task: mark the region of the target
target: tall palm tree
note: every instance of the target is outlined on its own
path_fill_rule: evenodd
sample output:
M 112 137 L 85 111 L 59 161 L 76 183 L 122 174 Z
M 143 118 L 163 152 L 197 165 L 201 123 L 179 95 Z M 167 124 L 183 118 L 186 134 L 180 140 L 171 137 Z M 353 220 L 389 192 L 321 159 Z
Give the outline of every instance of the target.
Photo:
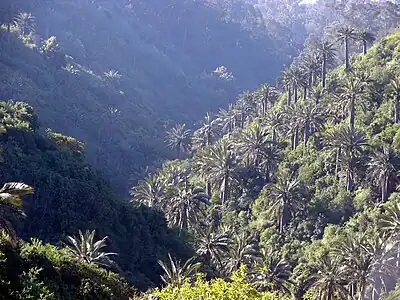
M 211 226 L 207 228 L 199 228 L 197 232 L 197 240 L 196 244 L 197 248 L 196 253 L 205 260 L 206 264 L 210 265 L 217 264 L 221 270 L 223 266 L 223 257 L 229 253 L 229 247 L 231 243 L 231 239 L 230 234 L 226 231 L 222 230 L 214 231 Z
M 170 148 L 177 151 L 177 157 L 180 158 L 180 155 L 182 151 L 189 151 L 191 142 L 191 132 L 189 129 L 185 129 L 185 124 L 178 124 L 176 125 L 166 132 L 166 142 L 169 147 Z
M 331 132 L 326 135 L 327 147 L 332 149 L 336 149 L 337 153 L 336 160 L 336 177 L 338 174 L 339 166 L 340 166 L 346 169 L 346 187 L 347 191 L 352 191 L 354 182 L 354 174 L 355 168 L 360 158 L 363 153 L 363 147 L 367 145 L 367 141 L 363 133 L 354 131 L 352 132 L 347 128 L 341 127 Z
M 359 300 L 364 300 L 368 286 L 374 286 L 377 280 L 381 281 L 381 277 L 385 275 L 390 275 L 390 263 L 392 259 L 391 255 L 392 251 L 387 247 L 386 240 L 379 237 L 368 239 L 363 235 L 347 235 L 343 241 L 332 250 L 334 254 L 338 255 L 349 277 L 352 290 L 356 287 Z
M 23 183 L 15 182 L 10 182 L 4 184 L 0 191 L 0 229 L 6 232 L 10 236 L 14 239 L 16 236 L 14 229 L 10 220 L 10 217 L 19 216 L 23 215 L 23 213 L 20 209 L 23 204 L 22 197 L 33 193 L 33 188 Z
M 223 109 L 220 109 L 220 110 L 217 117 L 217 121 L 219 124 L 222 130 L 222 132 L 227 133 L 231 133 L 236 128 L 237 124 L 237 117 L 236 112 L 234 106 L 230 104 L 228 109 L 227 110 Z
M 283 234 L 284 227 L 287 222 L 289 217 L 294 211 L 302 206 L 302 201 L 304 192 L 304 188 L 299 181 L 299 180 L 291 178 L 287 173 L 284 173 L 280 176 L 278 176 L 276 183 L 269 184 L 265 187 L 266 191 L 266 195 L 267 199 L 265 199 L 268 203 L 268 211 L 273 214 L 277 220 L 280 234 Z
M 269 137 L 267 130 L 259 124 L 257 123 L 248 128 L 245 130 L 240 132 L 238 136 L 235 144 L 237 153 L 240 159 L 247 165 L 252 166 L 259 167 L 268 150 L 268 147 L 272 142 Z
M 400 122 L 400 110 L 399 112 L 400 104 L 400 76 L 398 75 L 397 74 L 390 82 L 390 87 L 392 91 L 393 91 L 395 95 L 394 104 L 394 123 L 397 124 Z
M 269 251 L 265 251 L 264 248 L 262 252 L 263 258 L 262 263 L 254 269 L 254 270 L 251 274 L 251 281 L 257 288 L 262 290 L 267 289 L 272 285 L 272 290 L 282 292 L 287 295 L 291 296 L 291 292 L 289 286 L 290 284 L 294 284 L 289 280 L 290 276 L 292 267 L 288 261 L 281 259 L 277 252 Z
M 206 217 L 205 209 L 209 204 L 210 206 L 209 197 L 205 192 L 203 188 L 194 187 L 185 181 L 169 187 L 167 191 L 168 203 L 165 208 L 166 216 L 169 222 L 169 223 L 182 229 L 187 229 L 190 227 L 194 227 L 199 224 L 200 219 Z
M 165 195 L 165 187 L 164 183 L 158 176 L 154 175 L 150 175 L 149 177 L 144 180 L 139 182 L 137 186 L 133 187 L 130 192 L 130 194 L 132 197 L 132 202 L 137 203 L 143 204 L 150 207 L 161 207 L 164 205 Z
M 161 278 L 164 283 L 174 288 L 182 286 L 185 282 L 185 279 L 189 278 L 194 275 L 201 266 L 201 262 L 194 263 L 195 257 L 188 259 L 182 266 L 180 261 L 174 260 L 168 252 L 169 263 L 158 260 L 158 263 L 164 271 L 164 275 L 161 275 Z
M 266 115 L 269 108 L 269 107 L 273 105 L 277 99 L 277 93 L 276 89 L 267 84 L 262 84 L 256 91 L 255 96 L 256 100 L 259 102 L 261 109 L 261 114 L 260 112 L 261 117 Z
M 24 36 L 29 33 L 35 31 L 36 21 L 34 16 L 30 13 L 25 12 L 21 12 L 14 18 L 14 22 L 15 26 L 19 29 L 21 35 Z
M 68 244 L 66 246 L 69 253 L 74 257 L 79 260 L 84 261 L 88 263 L 92 263 L 97 264 L 104 267 L 111 267 L 114 263 L 110 257 L 117 255 L 117 253 L 103 252 L 102 250 L 107 246 L 106 242 L 108 238 L 107 236 L 100 240 L 95 241 L 95 230 L 91 231 L 87 230 L 84 233 L 80 230 L 78 231 L 79 237 L 73 236 L 67 236 L 67 240 Z
M 320 60 L 317 52 L 313 51 L 313 52 L 307 54 L 303 57 L 301 61 L 301 65 L 305 72 L 307 77 L 307 85 L 309 91 L 314 85 L 316 76 L 319 74 L 320 64 Z
M 365 108 L 366 104 L 369 94 L 368 83 L 370 80 L 369 74 L 364 73 L 358 74 L 353 73 L 345 78 L 341 86 L 340 91 L 340 95 L 339 100 L 337 104 L 341 109 L 348 111 L 349 123 L 349 127 L 350 131 L 354 131 L 355 121 L 355 115 L 357 107 Z
M 197 162 L 199 167 L 206 172 L 206 177 L 209 182 L 214 186 L 218 188 L 220 192 L 220 197 L 224 204 L 229 198 L 230 192 L 234 182 L 236 181 L 235 174 L 235 158 L 230 145 L 226 139 L 222 139 L 210 148 L 206 149 L 199 154 L 197 158 Z
M 197 130 L 194 134 L 193 140 L 193 144 L 195 149 L 199 149 L 199 148 L 211 145 L 214 140 L 214 139 L 218 137 L 218 130 L 216 122 L 214 121 L 209 113 L 207 113 L 203 121 L 201 122 L 202 126 L 201 128 Z
M 375 38 L 374 34 L 367 30 L 364 29 L 356 33 L 357 39 L 362 43 L 363 47 L 363 54 L 365 55 L 367 52 L 368 48 L 368 44 L 369 44 L 373 43 L 376 39 L 376 36 Z
M 347 280 L 347 269 L 343 265 L 340 259 L 336 257 L 332 257 L 329 255 L 324 255 L 317 260 L 313 267 L 316 271 L 309 279 L 311 283 L 310 288 L 315 290 L 313 299 L 320 300 L 347 299 L 349 292 L 345 286 L 348 284 Z
M 252 266 L 255 262 L 255 261 L 261 257 L 261 253 L 257 249 L 253 241 L 252 242 L 253 237 L 248 235 L 244 232 L 241 233 L 234 236 L 233 241 L 224 263 L 225 267 L 226 273 L 229 274 L 239 269 L 241 265 Z
M 322 79 L 321 77 L 322 88 L 325 89 L 326 87 L 326 82 L 327 68 L 328 64 L 335 60 L 336 55 L 336 51 L 337 51 L 333 43 L 332 43 L 328 41 L 323 41 L 319 46 L 318 50 L 320 57 L 321 55 L 322 67 Z
M 316 132 L 321 129 L 325 121 L 325 114 L 322 109 L 320 105 L 315 105 L 314 103 L 306 102 L 289 108 L 288 113 L 291 117 L 290 126 L 297 128 L 303 132 L 303 142 L 306 147 L 310 135 Z
M 336 36 L 338 41 L 342 43 L 344 45 L 345 57 L 345 69 L 346 71 L 350 71 L 350 62 L 349 51 L 350 41 L 353 40 L 357 39 L 356 29 L 349 25 L 345 25 L 340 27 L 337 31 Z
M 283 86 L 287 93 L 287 99 L 286 103 L 287 105 L 291 105 L 292 95 L 292 76 L 291 69 L 289 68 L 282 71 L 280 80 Z
M 386 201 L 389 193 L 390 188 L 393 187 L 397 180 L 400 162 L 398 157 L 391 147 L 385 147 L 384 148 L 373 151 L 370 162 L 368 164 L 368 172 L 369 176 L 372 181 L 377 182 L 380 187 L 381 191 L 381 201 L 384 202 Z
M 284 112 L 281 110 L 277 110 L 276 109 L 268 111 L 268 113 L 262 121 L 262 125 L 269 129 L 271 131 L 272 139 L 273 143 L 277 142 L 278 134 L 281 129 L 283 125 L 284 120 Z

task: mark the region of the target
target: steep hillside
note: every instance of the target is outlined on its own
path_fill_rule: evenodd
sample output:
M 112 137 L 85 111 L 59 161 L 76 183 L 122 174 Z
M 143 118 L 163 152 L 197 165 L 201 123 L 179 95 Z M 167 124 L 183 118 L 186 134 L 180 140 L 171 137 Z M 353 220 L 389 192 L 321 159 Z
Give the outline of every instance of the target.
M 172 120 L 186 122 L 190 128 L 207 111 L 215 111 L 218 107 L 225 106 L 242 90 L 255 87 L 264 80 L 274 81 L 284 62 L 288 61 L 288 55 L 278 54 L 277 47 L 265 33 L 265 28 L 247 24 L 253 31 L 238 23 L 230 20 L 221 11 L 204 1 L 73 1 L 58 0 L 54 1 L 2 1 L 1 14 L 4 25 L 1 40 L 0 66 L 2 70 L 0 98 L 25 101 L 36 109 L 45 127 L 50 127 L 76 137 L 85 142 L 89 161 L 97 168 L 102 169 L 115 186 L 125 193 L 134 180 L 142 176 L 142 168 L 170 155 L 163 145 L 164 133 Z M 20 27 L 12 27 L 12 38 L 7 37 L 7 27 L 10 17 L 18 16 L 18 11 L 31 12 L 32 29 L 28 25 L 23 35 Z M 41 47 L 50 36 L 55 36 L 59 57 L 56 61 L 47 58 Z M 250 14 L 255 24 L 258 19 L 246 10 L 238 9 L 237 14 Z M 15 40 L 18 35 L 24 43 Z
M 246 278 L 260 291 L 268 290 L 278 292 L 277 299 L 346 299 L 350 296 L 359 299 L 380 299 L 386 293 L 394 289 L 400 275 L 398 267 L 400 210 L 398 189 L 400 165 L 400 29 L 377 43 L 364 54 L 354 55 L 344 66 L 331 70 L 325 79 L 326 64 L 320 64 L 317 71 L 309 81 L 308 70 L 300 62 L 282 73 L 282 82 L 287 92 L 280 92 L 271 86 L 265 85 L 243 97 L 228 110 L 222 110 L 215 120 L 207 118 L 201 128 L 176 147 L 188 146 L 187 159 L 167 162 L 159 172 L 148 177 L 132 190 L 133 199 L 138 203 L 160 209 L 164 212 L 170 225 L 189 231 L 195 238 L 193 243 L 199 260 L 208 275 L 226 278 L 239 269 L 240 264 L 247 266 Z M 183 223 L 179 206 L 181 193 L 191 195 L 190 202 L 191 211 L 186 213 Z M 324 52 L 318 47 L 304 49 L 323 60 Z M 172 283 L 164 292 L 172 297 L 188 287 L 171 290 Z M 361 29 L 345 26 L 346 31 L 354 35 Z M 333 45 L 328 57 L 336 57 L 337 53 Z M 202 292 L 193 287 L 193 294 Z M 156 186 L 157 194 L 151 194 Z M 175 140 L 172 133 L 169 138 Z
M 146 208 L 135 208 L 117 195 L 106 181 L 89 166 L 84 163 L 83 144 L 73 138 L 48 130 L 44 135 L 39 133 L 39 122 L 31 107 L 24 103 L 0 102 L 0 126 L 1 130 L 0 143 L 2 151 L 0 166 L 1 182 L 22 181 L 34 187 L 35 193 L 26 199 L 24 209 L 27 217 L 17 223 L 17 234 L 23 238 L 35 237 L 55 243 L 65 241 L 66 235 L 75 235 L 79 229 L 96 229 L 98 236 L 110 236 L 109 249 L 119 254 L 116 261 L 129 279 L 138 288 L 144 288 L 160 282 L 160 269 L 157 264 L 157 259 L 164 257 L 170 252 L 185 256 L 186 249 L 175 234 L 167 228 L 163 215 Z M 2 218 L 12 218 L 2 211 Z

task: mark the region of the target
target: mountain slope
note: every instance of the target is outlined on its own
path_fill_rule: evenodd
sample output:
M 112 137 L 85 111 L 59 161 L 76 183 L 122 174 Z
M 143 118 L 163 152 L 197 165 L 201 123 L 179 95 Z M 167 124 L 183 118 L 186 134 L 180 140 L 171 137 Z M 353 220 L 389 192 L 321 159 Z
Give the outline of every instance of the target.
M 226 106 L 242 89 L 253 88 L 266 79 L 273 81 L 287 57 L 278 54 L 276 45 L 260 30 L 257 36 L 239 24 L 225 19 L 220 11 L 202 1 L 109 1 L 57 1 L 10 2 L 15 14 L 19 10 L 30 12 L 35 17 L 36 33 L 25 39 L 33 50 L 24 49 L 21 44 L 8 38 L 6 32 L 2 32 L 2 41 L 10 41 L 1 45 L 0 61 L 2 73 L 0 98 L 25 101 L 34 106 L 44 125 L 78 138 L 85 142 L 89 161 L 97 168 L 102 169 L 120 191 L 125 193 L 134 180 L 141 177 L 142 168 L 170 154 L 163 146 L 164 132 L 171 120 L 186 122 L 190 126 L 207 111 L 214 111 L 221 106 Z M 39 39 L 45 40 L 51 36 L 56 36 L 60 55 L 67 55 L 66 60 L 52 61 L 39 53 Z M 221 66 L 227 67 L 226 73 L 216 73 L 212 71 Z

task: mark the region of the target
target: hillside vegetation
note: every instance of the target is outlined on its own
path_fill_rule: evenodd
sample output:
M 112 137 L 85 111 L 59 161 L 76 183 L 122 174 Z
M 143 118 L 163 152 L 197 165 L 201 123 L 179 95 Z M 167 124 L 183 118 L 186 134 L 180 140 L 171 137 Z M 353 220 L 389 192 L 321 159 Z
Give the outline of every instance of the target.
M 190 149 L 193 155 L 187 154 L 187 159 L 167 162 L 159 172 L 152 174 L 131 191 L 135 203 L 153 207 L 164 212 L 170 225 L 179 227 L 193 235 L 197 258 L 208 276 L 227 277 L 243 265 L 247 266 L 246 279 L 260 290 L 274 291 L 288 297 L 322 299 L 345 299 L 349 296 L 359 299 L 381 299 L 384 293 L 393 289 L 399 276 L 397 266 L 400 205 L 398 190 L 400 163 L 399 145 L 400 57 L 400 30 L 383 39 L 366 52 L 349 58 L 345 65 L 324 74 L 329 68 L 328 59 L 333 59 L 340 44 L 323 41 L 318 47 L 306 48 L 302 54 L 316 57 L 318 68 L 313 72 L 307 68 L 307 61 L 301 59 L 282 73 L 281 80 L 285 93 L 265 84 L 253 92 L 244 94 L 230 110 L 221 110 L 215 118 L 206 117 L 202 127 L 191 136 L 179 126 L 168 132 L 169 144 L 181 152 Z M 337 38 L 346 44 L 365 37 L 365 33 L 348 26 L 338 28 Z M 175 279 L 170 279 L 171 286 L 177 285 Z

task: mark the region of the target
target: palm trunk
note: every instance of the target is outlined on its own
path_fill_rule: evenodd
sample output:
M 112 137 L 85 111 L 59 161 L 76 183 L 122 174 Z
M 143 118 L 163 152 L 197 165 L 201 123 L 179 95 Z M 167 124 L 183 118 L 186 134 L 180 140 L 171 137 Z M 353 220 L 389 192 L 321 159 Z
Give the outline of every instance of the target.
M 363 40 L 363 54 L 366 55 L 367 53 L 367 49 L 368 51 L 367 46 L 367 41 L 365 40 Z
M 287 102 L 288 107 L 291 103 L 292 93 L 291 87 L 289 87 L 288 89 Z
M 280 217 L 279 224 L 279 232 L 282 236 L 283 232 L 284 216 L 284 211 L 283 211 Z
M 298 93 L 297 84 L 294 84 L 293 88 L 294 92 L 294 103 L 297 103 L 298 99 Z
M 336 160 L 335 173 L 335 179 L 338 180 L 339 178 L 339 163 L 341 155 L 341 148 L 340 146 L 337 150 Z
M 352 166 L 348 166 L 348 169 L 346 173 L 346 188 L 348 192 L 351 192 L 353 188 L 353 171 L 351 167 Z
M 228 171 L 225 175 L 224 181 L 223 194 L 222 201 L 223 199 L 223 205 L 228 199 L 229 187 L 228 183 L 229 179 L 229 173 Z
M 322 86 L 325 90 L 326 86 L 326 74 L 327 70 L 326 63 L 326 56 L 324 53 L 323 57 L 322 66 Z
M 365 298 L 365 284 L 364 282 L 360 282 L 360 293 L 358 299 L 360 300 L 364 300 Z
M 346 37 L 345 40 L 345 68 L 346 72 L 350 71 L 350 67 L 349 52 L 349 38 Z
M 211 197 L 211 195 L 212 191 L 210 182 L 207 180 L 206 185 L 206 192 L 209 197 Z
M 350 133 L 352 133 L 354 132 L 355 120 L 355 97 L 353 94 L 351 97 L 351 101 L 349 107 L 349 127 Z
M 308 89 L 306 85 L 304 85 L 303 90 L 303 100 L 306 101 L 307 99 Z
M 399 111 L 400 95 L 400 91 L 398 91 L 395 99 L 394 110 L 394 123 L 397 124 L 399 123 Z
M 309 127 L 308 123 L 306 124 L 305 125 L 303 135 L 303 140 L 304 146 L 308 146 L 307 145 L 309 134 Z
M 382 184 L 382 196 L 381 194 L 382 203 L 383 203 L 387 200 L 388 184 L 388 179 L 387 177 L 383 179 Z
M 313 85 L 313 72 L 310 71 L 308 74 L 308 85 L 309 89 L 311 89 Z
M 276 130 L 274 127 L 272 130 L 272 140 L 274 144 L 276 141 Z
M 299 141 L 299 132 L 298 127 L 295 128 L 294 137 L 294 144 L 293 142 L 294 146 L 294 149 L 296 149 L 298 145 Z

